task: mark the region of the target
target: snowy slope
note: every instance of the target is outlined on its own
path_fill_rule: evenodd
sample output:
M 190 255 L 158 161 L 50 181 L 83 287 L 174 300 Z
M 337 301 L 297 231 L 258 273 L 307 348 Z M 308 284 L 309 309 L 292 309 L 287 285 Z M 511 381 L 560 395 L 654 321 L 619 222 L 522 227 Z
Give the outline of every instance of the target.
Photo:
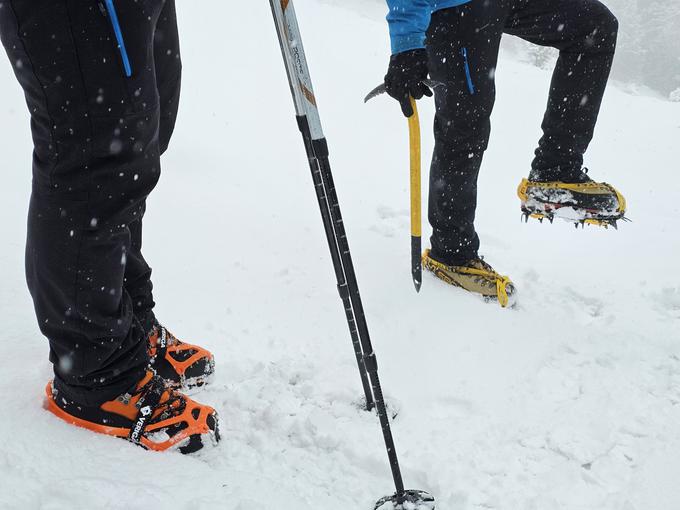
M 393 426 L 408 485 L 434 492 L 441 510 L 677 510 L 680 506 L 680 277 L 675 269 L 680 251 L 679 105 L 609 90 L 588 164 L 594 176 L 615 183 L 627 195 L 632 222 L 615 231 L 521 223 L 515 187 L 527 171 L 538 131 L 550 76 L 546 72 L 505 58 L 500 62 L 493 138 L 481 176 L 478 226 L 487 260 L 514 278 L 521 292 L 519 309 L 507 312 L 426 277 L 421 295 L 414 294 L 409 271 L 406 125 L 396 106 L 384 98 L 363 106 L 362 97 L 384 74 L 388 44 L 380 6 L 352 2 L 296 0 L 363 297 L 386 391 L 402 410 Z M 41 395 L 50 373 L 46 342 L 38 333 L 23 276 L 23 248 L 30 159 L 28 125 L 21 96 L 6 62 L 0 73 L 0 118 L 3 185 L 0 189 L 0 320 L 5 358 L 0 379 L 0 509 L 153 508 L 251 510 L 366 509 L 392 489 L 376 417 L 355 409 L 361 390 L 302 148 L 267 2 L 245 2 L 236 14 L 228 3 L 204 0 L 199 11 L 189 2 L 179 4 L 185 66 L 184 100 L 174 143 L 164 162 L 164 177 L 150 202 L 145 239 L 147 257 L 154 267 L 159 317 L 179 335 L 213 349 L 219 362 L 217 382 L 198 396 L 221 412 L 224 441 L 219 448 L 191 457 L 148 453 L 126 443 L 67 426 L 41 409 Z M 422 103 L 427 154 L 430 148 L 431 103 Z

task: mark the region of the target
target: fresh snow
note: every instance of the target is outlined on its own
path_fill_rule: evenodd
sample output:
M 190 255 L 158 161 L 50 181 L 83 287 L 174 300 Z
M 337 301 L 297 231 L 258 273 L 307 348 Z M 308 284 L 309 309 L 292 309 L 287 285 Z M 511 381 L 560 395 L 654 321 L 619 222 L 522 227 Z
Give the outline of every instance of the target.
M 498 96 L 491 143 L 481 174 L 477 224 L 487 260 L 514 279 L 521 295 L 517 310 L 503 310 L 425 276 L 421 293 L 416 296 L 410 276 L 407 132 L 397 105 L 382 97 L 365 106 L 361 99 L 384 75 L 388 51 L 382 6 L 359 1 L 296 0 L 355 264 L 386 393 L 398 412 L 394 432 L 407 486 L 433 492 L 440 510 L 678 510 L 680 503 L 680 277 L 676 268 L 680 251 L 679 104 L 609 89 L 587 163 L 594 177 L 614 183 L 628 198 L 630 222 L 615 230 L 521 222 L 516 186 L 528 172 L 549 85 L 549 73 L 502 56 L 497 74 Z M 220 410 L 223 440 L 218 448 L 193 456 L 148 453 L 128 443 L 69 426 L 43 410 L 40 403 L 50 372 L 47 343 L 38 332 L 23 275 L 23 249 L 30 178 L 30 136 L 24 103 L 7 62 L 0 73 L 0 113 L 3 184 L 0 190 L 0 322 L 4 344 L 0 391 L 0 509 L 82 509 L 371 510 L 376 500 L 394 491 L 376 415 L 357 410 L 361 389 L 313 190 L 267 2 L 246 2 L 236 11 L 231 3 L 203 0 L 199 10 L 190 2 L 178 5 L 183 39 L 184 95 L 177 131 L 145 221 L 145 253 L 153 265 L 159 316 L 179 337 L 202 344 L 216 352 L 218 374 L 214 385 L 195 396 Z M 431 152 L 432 101 L 422 101 L 424 154 Z

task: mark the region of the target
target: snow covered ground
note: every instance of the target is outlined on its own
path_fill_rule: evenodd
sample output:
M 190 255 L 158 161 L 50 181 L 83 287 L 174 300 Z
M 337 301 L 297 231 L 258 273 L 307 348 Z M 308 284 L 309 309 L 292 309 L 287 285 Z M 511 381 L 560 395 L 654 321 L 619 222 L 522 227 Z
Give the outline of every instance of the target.
M 388 49 L 382 7 L 357 1 L 296 0 L 368 319 L 387 395 L 401 408 L 393 427 L 408 486 L 432 491 L 441 510 L 677 510 L 680 506 L 680 280 L 678 271 L 680 212 L 680 105 L 610 89 L 587 163 L 596 178 L 615 183 L 627 196 L 631 220 L 617 231 L 521 222 L 515 185 L 526 174 L 538 132 L 550 76 L 544 71 L 502 57 L 497 75 L 498 97 L 491 145 L 481 174 L 478 226 L 487 260 L 512 277 L 521 291 L 518 310 L 502 310 L 426 277 L 420 296 L 414 293 L 409 270 L 407 127 L 396 105 L 384 98 L 363 106 L 362 96 L 383 77 Z M 174 143 L 165 160 L 163 180 L 151 199 L 146 226 L 146 253 L 154 268 L 159 317 L 179 335 L 213 349 L 218 359 L 216 383 L 196 396 L 220 410 L 224 440 L 218 448 L 192 457 L 148 453 L 129 444 L 65 425 L 40 407 L 43 389 L 50 374 L 46 342 L 38 333 L 23 276 L 24 220 L 29 189 L 30 143 L 25 108 L 7 62 L 0 66 L 0 148 L 3 185 L 0 189 L 0 320 L 4 360 L 0 380 L 0 509 L 154 508 L 251 510 L 370 509 L 377 498 L 393 491 L 376 417 L 355 408 L 361 389 L 292 107 L 267 2 L 245 2 L 236 13 L 230 3 L 204 0 L 197 11 L 191 2 L 179 3 L 185 66 L 184 100 Z M 431 103 L 422 103 L 427 155 L 430 149 Z

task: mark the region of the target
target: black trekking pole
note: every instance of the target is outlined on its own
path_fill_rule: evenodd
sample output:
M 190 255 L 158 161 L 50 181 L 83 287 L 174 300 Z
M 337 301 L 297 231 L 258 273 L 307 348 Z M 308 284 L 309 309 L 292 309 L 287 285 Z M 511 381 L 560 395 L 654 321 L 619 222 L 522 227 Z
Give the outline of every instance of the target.
M 343 303 L 369 411 L 375 404 L 381 426 L 396 490 L 394 495 L 382 498 L 375 504 L 375 510 L 404 510 L 413 508 L 419 510 L 435 510 L 434 498 L 426 492 L 414 490 L 405 490 L 378 373 L 377 360 L 371 344 L 361 299 L 330 166 L 328 146 L 323 131 L 292 0 L 270 0 L 281 50 L 295 106 L 298 125 L 302 135 L 336 275 L 339 293 Z

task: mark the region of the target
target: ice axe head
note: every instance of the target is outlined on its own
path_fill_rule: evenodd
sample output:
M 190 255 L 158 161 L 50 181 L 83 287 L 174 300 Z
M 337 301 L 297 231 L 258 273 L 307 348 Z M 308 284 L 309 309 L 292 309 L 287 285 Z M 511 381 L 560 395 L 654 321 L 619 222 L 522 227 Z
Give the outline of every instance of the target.
M 386 87 L 384 83 L 374 88 L 364 99 L 364 103 L 365 103 L 378 96 L 382 94 L 386 93 Z M 423 83 L 432 89 L 443 84 L 444 83 L 432 80 L 423 80 Z
M 417 490 L 407 490 L 402 493 L 398 493 L 381 499 L 376 503 L 375 510 L 435 510 L 435 501 L 432 495 L 426 492 Z

